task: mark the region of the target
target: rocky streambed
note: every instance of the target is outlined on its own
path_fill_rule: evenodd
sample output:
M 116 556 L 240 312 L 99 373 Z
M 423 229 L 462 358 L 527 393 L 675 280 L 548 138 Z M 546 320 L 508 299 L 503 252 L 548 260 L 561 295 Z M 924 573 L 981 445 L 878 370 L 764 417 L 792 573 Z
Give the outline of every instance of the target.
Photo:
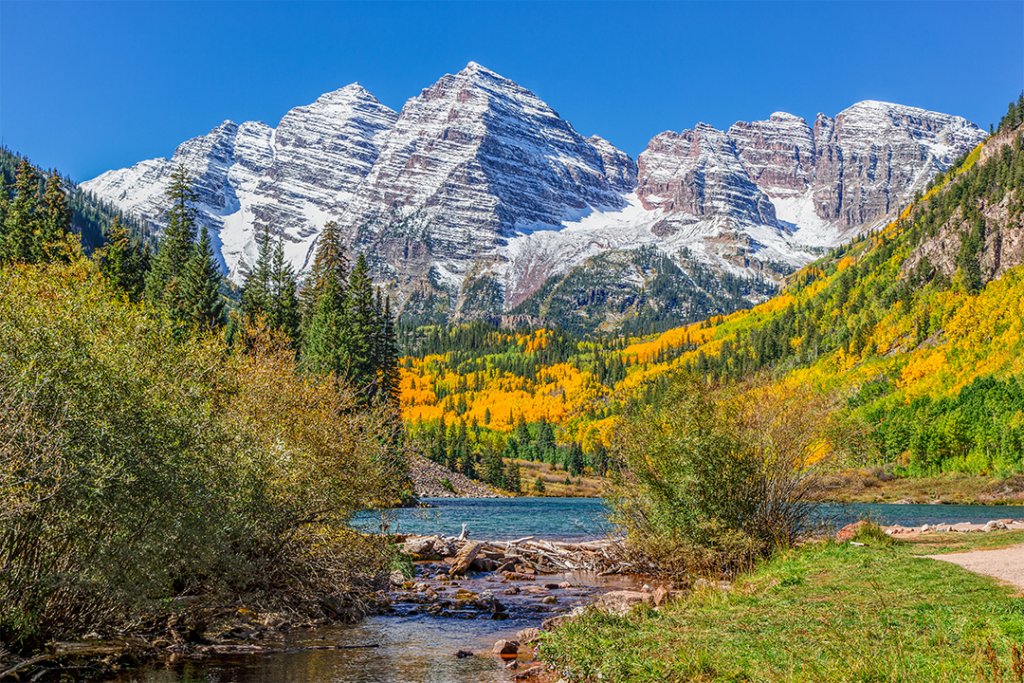
M 424 615 L 441 619 L 512 621 L 531 624 L 481 650 L 460 649 L 451 655 L 460 658 L 481 656 L 497 658 L 507 668 L 514 670 L 513 679 L 527 679 L 539 675 L 544 669 L 535 659 L 537 638 L 542 630 L 551 630 L 589 605 L 615 613 L 625 613 L 641 602 L 656 607 L 690 592 L 663 580 L 647 579 L 630 572 L 640 569 L 629 560 L 620 540 L 612 539 L 575 543 L 548 541 L 526 537 L 517 540 L 484 542 L 436 535 L 406 537 L 401 550 L 413 560 L 412 571 L 391 574 L 390 613 L 403 618 Z M 728 583 L 720 582 L 715 587 L 728 590 Z

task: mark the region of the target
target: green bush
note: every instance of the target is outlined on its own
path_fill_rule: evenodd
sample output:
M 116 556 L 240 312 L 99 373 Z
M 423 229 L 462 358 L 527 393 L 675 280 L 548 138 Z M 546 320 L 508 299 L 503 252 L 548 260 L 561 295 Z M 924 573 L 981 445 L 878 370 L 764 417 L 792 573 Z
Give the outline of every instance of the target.
M 628 545 L 671 573 L 736 572 L 779 547 L 790 547 L 816 525 L 813 509 L 821 490 L 817 473 L 835 457 L 835 443 L 853 444 L 856 434 L 831 417 L 835 401 L 808 388 L 749 384 L 724 388 L 691 378 L 680 378 L 651 406 L 621 423 L 614 438 L 614 454 L 623 466 L 623 479 L 611 495 L 612 520 L 626 532 Z
M 0 640 L 26 647 L 45 638 L 63 637 L 158 610 L 171 596 L 204 594 L 225 597 L 259 594 L 313 610 L 341 609 L 346 589 L 387 569 L 385 545 L 349 532 L 345 523 L 354 511 L 398 498 L 405 462 L 396 445 L 397 416 L 386 408 L 360 409 L 350 391 L 329 379 L 297 375 L 287 343 L 257 328 L 248 330 L 247 353 L 233 353 L 218 334 L 196 333 L 113 292 L 88 261 L 64 266 L 9 266 L 0 270 Z

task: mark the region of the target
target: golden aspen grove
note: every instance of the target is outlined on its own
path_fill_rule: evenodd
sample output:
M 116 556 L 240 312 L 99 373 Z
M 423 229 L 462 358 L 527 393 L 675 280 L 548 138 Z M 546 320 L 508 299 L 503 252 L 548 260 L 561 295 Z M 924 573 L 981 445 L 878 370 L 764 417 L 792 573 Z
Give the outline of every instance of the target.
M 889 465 L 905 477 L 956 471 L 1005 477 L 1024 470 L 1024 270 L 1021 265 L 1024 162 L 1019 121 L 1024 117 L 1024 102 L 1017 101 L 991 137 L 936 178 L 896 220 L 792 274 L 779 295 L 753 308 L 641 338 L 603 337 L 578 340 L 557 329 L 505 331 L 479 322 L 448 330 L 421 328 L 406 334 L 407 355 L 401 362 L 401 408 L 412 433 L 471 424 L 477 450 L 502 450 L 504 441 L 521 423 L 556 425 L 559 444 L 577 444 L 590 459 L 610 445 L 614 426 L 628 406 L 646 404 L 681 373 L 726 382 L 766 373 L 778 392 L 805 386 L 846 398 L 841 409 L 869 431 L 868 445 L 846 466 Z

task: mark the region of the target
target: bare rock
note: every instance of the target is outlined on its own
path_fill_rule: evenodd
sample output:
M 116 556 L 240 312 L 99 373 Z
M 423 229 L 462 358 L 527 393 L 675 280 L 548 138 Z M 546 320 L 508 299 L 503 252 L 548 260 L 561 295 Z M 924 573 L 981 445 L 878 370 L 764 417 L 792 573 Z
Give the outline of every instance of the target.
M 503 658 L 513 658 L 517 656 L 520 644 L 516 641 L 502 640 L 497 640 L 492 648 L 492 654 L 498 655 Z
M 857 534 L 857 533 L 868 523 L 862 520 L 845 526 L 836 533 L 836 540 L 841 543 L 845 543 L 851 541 Z
M 610 613 L 622 615 L 627 613 L 638 605 L 643 604 L 654 606 L 654 598 L 652 594 L 647 592 L 623 590 L 624 591 L 614 591 L 607 593 L 598 601 L 597 606 L 601 609 Z
M 524 645 L 533 643 L 537 641 L 540 633 L 540 629 L 533 627 L 529 628 L 523 629 L 516 634 L 516 640 Z

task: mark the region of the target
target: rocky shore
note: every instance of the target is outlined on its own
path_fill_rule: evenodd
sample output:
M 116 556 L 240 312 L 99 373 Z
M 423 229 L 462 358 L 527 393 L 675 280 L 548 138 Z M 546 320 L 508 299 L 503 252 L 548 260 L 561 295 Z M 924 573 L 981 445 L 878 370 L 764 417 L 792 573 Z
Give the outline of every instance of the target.
M 621 539 L 607 539 L 578 543 L 557 542 L 526 537 L 509 541 L 473 541 L 466 537 L 424 536 L 407 536 L 400 549 L 414 561 L 412 576 L 396 571 L 391 575 L 390 611 L 398 616 L 430 615 L 434 617 L 460 619 L 529 620 L 537 625 L 519 630 L 513 638 L 498 639 L 489 651 L 479 652 L 460 650 L 451 654 L 456 657 L 485 656 L 498 657 L 507 668 L 514 670 L 513 680 L 543 680 L 549 672 L 536 658 L 536 645 L 540 632 L 556 628 L 589 606 L 617 614 L 625 614 L 638 605 L 660 606 L 697 590 L 729 590 L 729 583 L 700 580 L 688 586 L 634 576 L 638 568 L 629 560 Z

